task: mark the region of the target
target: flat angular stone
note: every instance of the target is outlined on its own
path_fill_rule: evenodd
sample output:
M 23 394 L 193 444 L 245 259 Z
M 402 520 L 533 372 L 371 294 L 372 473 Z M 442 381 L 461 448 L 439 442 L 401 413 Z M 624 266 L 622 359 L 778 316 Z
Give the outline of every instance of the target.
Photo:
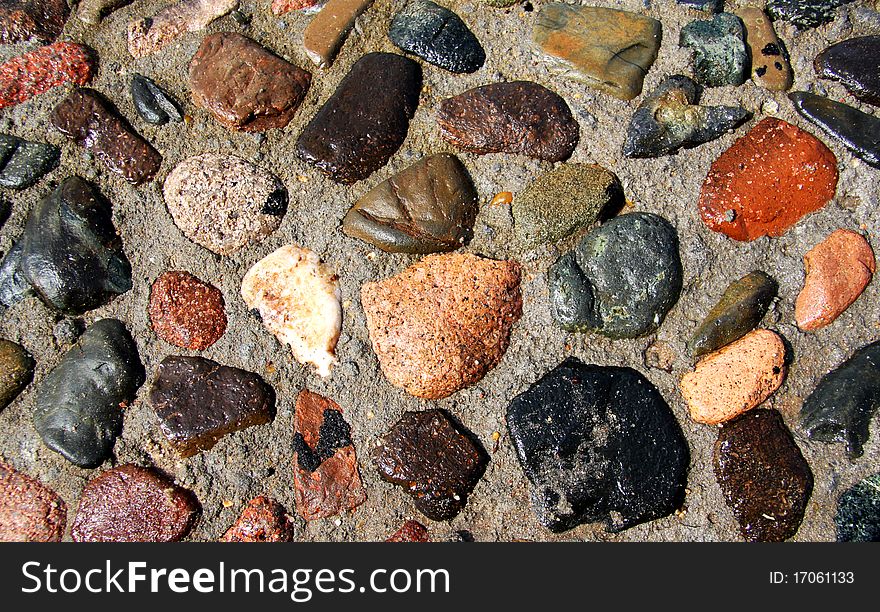
M 805 215 L 819 210 L 834 197 L 838 180 L 837 161 L 833 153 L 818 139 L 795 126 L 775 118 L 764 118 L 713 162 L 702 187 L 698 205 L 703 222 L 712 230 L 741 241 L 750 241 L 765 235 L 779 237 Z
M 775 20 L 789 21 L 801 29 L 814 28 L 833 21 L 835 17 L 836 9 L 854 0 L 767 0 L 766 6 L 768 14 Z
M 17 190 L 25 189 L 34 185 L 44 176 L 56 168 L 60 163 L 61 151 L 56 147 L 48 144 L 26 141 L 7 134 L 0 134 L 0 187 L 4 187 Z
M 865 238 L 852 230 L 838 229 L 804 255 L 806 279 L 795 303 L 795 318 L 800 329 L 804 331 L 814 331 L 830 324 L 858 298 L 872 278 L 876 268 L 873 250 Z
M 517 458 L 531 485 L 532 506 L 541 524 L 555 532 L 563 532 L 585 522 L 604 521 L 607 532 L 618 532 L 639 524 L 669 515 L 680 507 L 684 499 L 690 452 L 681 429 L 668 405 L 654 386 L 634 369 L 583 364 L 577 358 L 568 358 L 511 401 L 506 412 L 506 421 Z
M 182 540 L 189 532 L 199 514 L 198 502 L 190 491 L 176 485 L 169 479 L 153 470 L 127 464 L 109 470 L 88 482 L 82 492 L 71 533 L 73 540 L 77 542 L 169 542 Z
M 861 101 L 880 106 L 880 35 L 851 38 L 832 45 L 820 53 L 816 58 L 814 64 L 817 75 L 822 78 L 837 80 L 851 93 Z
M 417 55 L 426 61 L 454 73 L 471 73 L 482 67 L 486 57 L 485 52 L 474 34 L 457 14 L 429 0 L 411 0 L 403 9 L 396 14 L 390 26 L 389 39 L 403 51 Z
M 271 10 L 274 15 L 279 16 L 291 11 L 295 11 L 310 9 L 319 5 L 326 0 L 272 0 Z
M 412 520 L 408 520 L 394 533 L 385 540 L 387 542 L 429 542 L 430 538 L 427 528 L 419 522 Z
M 37 480 L 0 461 L 0 542 L 60 542 L 64 533 L 67 517 L 67 506 L 61 497 Z
M 744 26 L 739 17 L 729 13 L 719 13 L 707 21 L 699 20 L 689 23 L 681 29 L 679 45 L 693 51 L 693 66 L 696 80 L 702 84 L 711 87 L 743 85 L 747 77 L 749 65 L 749 55 L 746 47 Z
M 373 460 L 382 479 L 405 488 L 414 501 L 417 509 L 431 520 L 446 521 L 458 515 L 466 504 L 468 497 L 484 473 L 488 462 L 485 452 L 474 442 L 470 433 L 462 430 L 441 410 L 432 409 L 418 412 L 406 412 L 382 439 L 381 444 L 373 451 Z
M 475 88 L 441 102 L 437 118 L 442 138 L 462 150 L 476 154 L 497 153 L 513 153 L 547 161 L 563 161 L 571 156 L 579 140 L 579 126 L 565 101 L 555 93 L 536 83 L 525 81 L 496 83 Z
M 880 405 L 880 342 L 875 342 L 857 350 L 849 359 L 823 377 L 803 405 L 800 413 L 801 425 L 811 439 L 827 443 L 844 442 L 850 456 L 854 458 L 863 455 L 863 446 L 869 437 L 869 426 L 872 417 Z
M 876 474 L 861 481 L 843 493 L 838 499 L 837 513 L 835 517 L 837 542 L 880 542 L 880 474 Z
M 43 43 L 51 43 L 59 36 L 69 16 L 70 11 L 67 0 L 4 0 L 0 6 L 0 44 L 13 44 L 33 40 Z
M 77 13 L 77 17 L 85 23 L 92 25 L 98 25 L 103 19 L 103 18 L 116 10 L 131 3 L 134 0 L 81 0 L 78 6 Z
M 289 542 L 294 540 L 294 531 L 292 522 L 283 506 L 274 499 L 263 496 L 259 496 L 249 502 L 236 522 L 220 539 L 221 542 Z
M 792 86 L 793 75 L 785 47 L 777 35 L 772 22 L 765 12 L 759 8 L 751 7 L 745 7 L 736 11 L 736 15 L 744 22 L 746 34 L 746 42 L 751 58 L 751 78 L 757 84 L 771 91 L 786 91 Z
M 0 109 L 17 105 L 57 87 L 69 83 L 84 85 L 89 82 L 97 70 L 96 56 L 93 51 L 84 45 L 68 42 L 60 42 L 38 48 L 0 64 Z
M 443 153 L 424 158 L 381 183 L 357 201 L 343 219 L 342 228 L 347 235 L 366 241 L 387 252 L 428 253 L 455 250 L 472 237 L 473 224 L 478 211 L 477 194 L 467 170 L 454 155 Z
M 51 117 L 52 124 L 73 142 L 91 151 L 112 171 L 134 185 L 139 185 L 152 179 L 158 171 L 163 158 L 147 141 L 137 134 L 109 101 L 96 91 L 82 88 L 75 90 L 53 110 Z
M 658 88 L 643 100 L 630 121 L 623 150 L 625 156 L 633 158 L 650 158 L 673 154 L 681 148 L 692 148 L 713 140 L 734 129 L 752 117 L 750 113 L 742 107 L 720 106 L 702 106 L 697 104 L 701 88 L 687 76 L 673 75 L 665 79 Z
M 365 178 L 386 164 L 403 143 L 417 106 L 422 83 L 422 72 L 419 64 L 403 56 L 387 53 L 367 53 L 356 62 L 331 96 L 305 128 L 297 141 L 296 152 L 301 159 L 313 165 L 339 183 L 350 184 Z
M 297 397 L 294 420 L 294 495 L 298 513 L 308 522 L 350 511 L 366 501 L 366 494 L 360 478 L 355 448 L 352 441 L 350 425 L 343 418 L 341 408 L 333 401 L 304 389 Z
M 565 164 L 538 177 L 513 201 L 511 209 L 514 219 L 514 227 L 517 238 L 530 248 L 557 241 L 593 224 L 597 220 L 622 208 L 624 202 L 622 186 L 615 175 L 599 165 L 587 164 Z
M 688 344 L 689 350 L 695 358 L 714 351 L 742 337 L 753 329 L 760 323 L 777 294 L 779 284 L 763 271 L 754 271 L 731 283 L 727 288 L 721 298 L 703 319 Z
M 326 68 L 330 67 L 346 39 L 356 20 L 373 2 L 373 0 L 328 0 L 318 14 L 306 27 L 303 33 L 303 46 L 308 57 L 320 68 Z
M 794 92 L 789 95 L 798 113 L 819 127 L 842 144 L 855 155 L 876 168 L 880 168 L 880 118 L 870 115 L 852 107 L 826 98 L 805 92 Z
M 741 534 L 748 541 L 783 541 L 795 535 L 802 521 L 813 487 L 812 472 L 777 410 L 763 409 L 748 412 L 720 428 L 714 451 L 714 470 L 725 500 L 739 523 Z
M 194 32 L 204 29 L 213 21 L 225 15 L 239 6 L 239 0 L 181 0 L 173 4 L 167 5 L 154 15 L 130 22 L 128 26 L 128 51 L 134 58 L 142 58 L 160 51 L 181 36 L 188 32 Z
M 144 371 L 140 361 L 136 344 L 122 322 L 115 319 L 101 319 L 90 326 L 72 348 L 65 353 L 58 364 L 38 385 L 33 416 L 35 428 L 48 448 L 59 453 L 77 466 L 88 468 L 96 467 L 109 457 L 116 438 L 121 430 L 124 409 L 144 380 Z
M 205 37 L 190 64 L 189 79 L 195 105 L 208 111 L 223 125 L 233 130 L 256 132 L 285 127 L 297 112 L 310 86 L 311 74 L 277 56 L 249 38 L 236 33 L 220 32 Z
M 597 90 L 624 100 L 633 99 L 641 93 L 644 78 L 657 56 L 661 39 L 661 22 L 635 13 L 603 7 L 582 6 L 553 2 L 542 6 L 538 15 L 532 39 L 551 61 L 551 67 L 565 76 L 584 83 Z
M 130 90 L 135 107 L 142 120 L 154 125 L 164 125 L 170 121 L 177 122 L 183 121 L 183 114 L 177 101 L 150 79 L 138 74 L 134 74 L 131 81 Z
M 242 281 L 241 294 L 248 308 L 257 311 L 265 327 L 283 344 L 289 345 L 298 362 L 313 365 L 320 376 L 327 377 L 335 360 L 334 352 L 341 330 L 342 314 L 338 276 L 335 271 L 322 262 L 316 252 L 293 245 L 281 247 L 252 266 Z
M 562 257 L 549 269 L 548 278 L 552 313 L 555 321 L 564 329 L 572 331 L 596 331 L 612 338 L 633 338 L 645 335 L 657 329 L 667 313 L 677 301 L 682 287 L 682 271 L 676 230 L 665 219 L 652 213 L 630 213 L 612 219 L 584 236 L 575 249 Z
M 151 325 L 158 336 L 170 344 L 192 350 L 205 350 L 215 343 L 225 332 L 227 325 L 224 300 L 221 291 L 215 287 L 186 272 L 172 271 L 161 274 L 152 285 L 148 307 Z
M 365 283 L 361 290 L 361 299 L 373 348 L 387 381 L 415 396 L 426 399 L 440 399 L 477 382 L 499 363 L 507 348 L 513 326 L 522 314 L 522 297 L 520 291 L 520 265 L 514 261 L 496 261 L 469 254 L 430 255 L 397 275 L 379 282 Z
M 273 389 L 257 374 L 236 368 L 221 365 L 211 360 L 199 357 L 167 356 L 159 365 L 156 376 L 149 393 L 149 402 L 159 418 L 161 430 L 179 456 L 186 458 L 213 447 L 221 437 L 248 427 L 269 423 L 275 416 L 275 397 Z
M 5 339 L 0 339 L 0 411 L 11 403 L 32 380 L 35 366 L 35 362 L 30 354 L 20 345 Z

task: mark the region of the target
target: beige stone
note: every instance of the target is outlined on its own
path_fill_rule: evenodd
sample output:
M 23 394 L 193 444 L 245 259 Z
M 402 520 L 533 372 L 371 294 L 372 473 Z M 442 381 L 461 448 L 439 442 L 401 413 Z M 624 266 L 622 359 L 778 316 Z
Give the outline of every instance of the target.
M 740 9 L 736 12 L 746 27 L 746 42 L 750 50 L 752 61 L 752 80 L 760 86 L 772 91 L 786 91 L 791 87 L 793 79 L 792 69 L 784 53 L 782 44 L 776 33 L 772 22 L 764 11 L 759 8 L 748 7 Z
M 134 58 L 142 58 L 159 51 L 187 32 L 195 32 L 203 29 L 216 19 L 225 15 L 238 7 L 240 0 L 181 0 L 162 9 L 155 15 L 130 22 L 128 29 L 128 51 Z

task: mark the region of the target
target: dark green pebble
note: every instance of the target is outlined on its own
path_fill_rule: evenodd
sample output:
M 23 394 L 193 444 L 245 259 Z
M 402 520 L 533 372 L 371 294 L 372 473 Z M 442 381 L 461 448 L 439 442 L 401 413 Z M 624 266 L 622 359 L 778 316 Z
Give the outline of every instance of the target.
M 696 20 L 684 26 L 681 31 L 679 45 L 693 50 L 693 66 L 696 80 L 702 84 L 710 87 L 729 86 L 737 86 L 743 84 L 749 76 L 750 63 L 745 41 L 745 32 L 743 22 L 736 16 L 729 13 L 719 13 L 710 20 Z
M 863 480 L 840 495 L 838 502 L 837 513 L 835 517 L 837 541 L 842 542 L 880 542 L 880 472 Z

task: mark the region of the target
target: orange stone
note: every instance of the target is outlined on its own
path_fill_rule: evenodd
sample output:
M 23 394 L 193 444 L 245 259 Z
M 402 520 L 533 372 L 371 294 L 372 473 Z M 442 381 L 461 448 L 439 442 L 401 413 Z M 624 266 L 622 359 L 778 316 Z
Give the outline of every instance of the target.
M 865 238 L 852 230 L 838 229 L 809 251 L 804 258 L 806 277 L 804 287 L 797 298 L 795 306 L 795 317 L 798 327 L 805 331 L 814 331 L 830 324 L 857 299 L 871 280 L 876 268 L 873 250 Z
M 699 211 L 704 222 L 710 229 L 741 241 L 750 241 L 765 235 L 778 237 L 804 216 L 820 209 L 834 197 L 838 178 L 836 157 L 820 140 L 795 126 L 775 118 L 765 118 L 739 139 L 712 164 L 702 188 L 699 200 Z

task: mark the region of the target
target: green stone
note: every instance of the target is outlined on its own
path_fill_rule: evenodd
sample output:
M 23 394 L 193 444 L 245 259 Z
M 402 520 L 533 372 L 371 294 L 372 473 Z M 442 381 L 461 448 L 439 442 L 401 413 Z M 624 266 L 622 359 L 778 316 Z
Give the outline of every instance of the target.
M 875 542 L 880 541 L 880 472 L 865 479 L 846 491 L 839 497 L 837 513 L 835 518 L 837 538 L 838 542 Z
M 28 352 L 21 346 L 13 342 L 0 338 L 0 411 L 13 401 L 32 379 L 35 365 L 34 361 Z
M 694 73 L 697 81 L 708 87 L 735 86 L 743 84 L 748 77 L 750 65 L 748 52 L 745 41 L 745 30 L 741 18 L 729 13 L 719 13 L 710 20 L 696 20 L 684 26 L 681 31 L 679 45 L 692 50 Z

